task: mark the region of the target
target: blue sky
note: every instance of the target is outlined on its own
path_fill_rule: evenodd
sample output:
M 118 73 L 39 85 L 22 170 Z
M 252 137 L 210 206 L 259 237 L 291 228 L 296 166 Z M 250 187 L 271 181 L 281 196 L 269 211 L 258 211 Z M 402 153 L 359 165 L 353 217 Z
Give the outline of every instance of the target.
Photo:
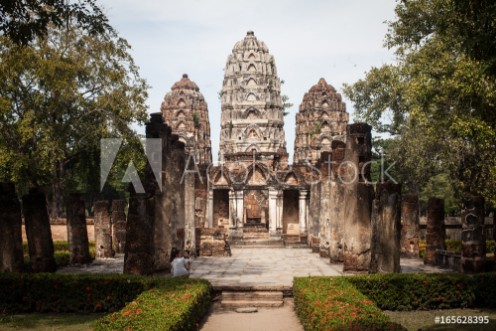
M 370 67 L 394 62 L 394 52 L 383 47 L 384 37 L 387 31 L 385 21 L 394 19 L 395 0 L 252 0 L 248 1 L 224 0 L 164 0 L 101 0 L 100 4 L 104 7 L 111 24 L 132 46 L 132 53 L 141 75 L 151 85 L 148 102 L 149 112 L 158 112 L 163 98 L 173 84 L 185 73 L 197 83 L 208 104 L 211 127 L 212 146 L 214 161 L 218 154 L 220 123 L 220 105 L 218 94 L 222 86 L 224 66 L 234 44 L 245 37 L 247 31 L 253 30 L 257 38 L 265 42 L 275 59 L 279 77 L 285 81 L 282 91 L 294 105 L 285 121 L 285 131 L 288 151 L 292 158 L 295 132 L 295 115 L 306 91 L 322 77 L 340 92 L 343 83 L 352 83 L 361 78 Z M 352 104 L 345 98 L 347 109 L 353 121 Z

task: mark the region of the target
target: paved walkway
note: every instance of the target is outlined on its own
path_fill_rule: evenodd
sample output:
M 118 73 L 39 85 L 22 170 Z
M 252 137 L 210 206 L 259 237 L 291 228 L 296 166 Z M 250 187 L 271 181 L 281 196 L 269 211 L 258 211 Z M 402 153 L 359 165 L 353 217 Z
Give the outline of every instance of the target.
M 336 276 L 341 275 L 342 265 L 330 265 L 326 260 L 322 259 L 316 254 L 312 254 L 310 249 L 272 248 L 232 248 L 232 257 L 199 257 L 193 261 L 192 266 L 191 278 L 203 278 L 209 280 L 213 286 L 291 286 L 293 278 L 299 276 Z
M 310 249 L 294 248 L 232 248 L 232 257 L 199 257 L 192 262 L 191 278 L 203 278 L 209 280 L 213 286 L 278 286 L 291 287 L 293 277 L 306 276 L 336 276 L 343 275 L 342 264 L 330 264 L 327 259 L 320 258 L 318 254 L 312 253 Z M 120 254 L 115 258 L 95 260 L 91 265 L 73 265 L 60 268 L 56 273 L 73 274 L 98 274 L 123 273 L 123 261 L 124 255 Z M 401 259 L 402 273 L 445 273 L 451 271 L 437 267 L 424 265 L 422 259 Z
M 312 253 L 310 249 L 270 248 L 247 248 L 237 249 L 233 248 L 231 257 L 200 257 L 193 261 L 192 266 L 191 278 L 203 278 L 209 280 L 213 286 L 282 286 L 286 287 L 292 286 L 293 277 L 308 276 L 336 276 L 343 275 L 342 264 L 330 264 L 327 259 L 320 258 L 318 254 Z M 424 273 L 449 272 L 449 270 L 424 265 L 422 259 L 401 259 L 402 273 Z
M 239 331 L 304 331 L 303 327 L 298 319 L 294 310 L 294 304 L 292 299 L 285 299 L 283 307 L 277 308 L 258 308 L 258 312 L 254 313 L 237 313 L 233 310 L 223 309 L 219 307 L 218 303 L 214 304 L 212 311 L 203 325 L 200 330 L 205 331 L 230 331 L 234 330 Z

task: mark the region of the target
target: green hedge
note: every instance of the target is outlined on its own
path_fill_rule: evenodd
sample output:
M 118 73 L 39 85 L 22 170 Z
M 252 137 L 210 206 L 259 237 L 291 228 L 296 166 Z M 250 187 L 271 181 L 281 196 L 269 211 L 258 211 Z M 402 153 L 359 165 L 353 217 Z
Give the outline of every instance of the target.
M 143 277 L 133 277 L 122 275 L 84 275 L 36 274 L 26 274 L 6 273 L 0 275 L 0 312 L 15 313 L 38 312 L 74 312 L 83 313 L 116 311 L 135 298 L 143 291 L 151 286 L 150 281 Z
M 391 310 L 406 310 L 429 309 L 458 308 L 473 307 L 476 299 L 476 285 L 473 279 L 464 275 L 448 274 L 400 274 L 378 275 L 368 275 L 353 277 L 347 277 L 348 281 L 369 298 L 375 302 L 380 309 Z
M 6 273 L 0 275 L 0 313 L 57 312 L 73 312 L 80 313 L 103 312 L 114 312 L 98 321 L 96 330 L 196 330 L 199 322 L 208 311 L 210 306 L 210 284 L 206 281 L 164 277 L 152 277 L 121 275 L 71 275 L 49 274 L 26 274 Z
M 496 273 L 485 273 L 475 275 L 449 274 L 409 274 L 369 275 L 346 277 L 348 281 L 369 298 L 375 302 L 379 308 L 387 310 L 415 310 L 461 308 L 496 308 Z
M 95 330 L 101 331 L 120 330 L 197 330 L 201 319 L 208 312 L 210 305 L 210 285 L 207 281 L 170 278 L 164 278 L 156 283 L 154 288 L 142 293 L 132 302 L 128 304 L 121 310 L 105 317 L 98 321 Z
M 389 318 L 369 299 L 359 291 L 344 277 L 308 277 L 304 278 L 295 278 L 293 284 L 293 292 L 296 312 L 306 331 L 317 330 L 405 330 L 402 326 L 391 322 Z

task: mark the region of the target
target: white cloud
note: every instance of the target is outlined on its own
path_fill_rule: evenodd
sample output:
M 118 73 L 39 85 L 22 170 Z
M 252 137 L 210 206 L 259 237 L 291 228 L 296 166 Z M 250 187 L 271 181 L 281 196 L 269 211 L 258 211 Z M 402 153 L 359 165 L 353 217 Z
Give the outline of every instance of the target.
M 165 1 L 143 0 L 101 0 L 111 23 L 133 47 L 133 55 L 142 75 L 152 87 L 148 102 L 151 112 L 159 111 L 162 99 L 174 82 L 180 79 L 183 73 L 188 73 L 190 78 L 198 84 L 209 105 L 213 156 L 217 158 L 220 126 L 220 104 L 216 93 L 221 89 L 225 62 L 235 43 L 243 38 L 248 30 L 253 30 L 258 38 L 264 41 L 275 58 L 279 76 L 285 80 L 283 91 L 294 105 L 286 119 L 285 129 L 288 151 L 292 155 L 294 139 L 294 116 L 305 92 L 322 77 L 339 90 L 344 82 L 351 83 L 362 77 L 364 72 L 370 68 L 393 60 L 393 54 L 382 46 L 387 27 L 383 22 L 394 18 L 395 0 L 368 1 L 364 0 L 259 0 L 243 1 L 215 0 L 203 1 L 197 0 Z M 352 112 L 351 103 L 347 102 L 348 112 Z

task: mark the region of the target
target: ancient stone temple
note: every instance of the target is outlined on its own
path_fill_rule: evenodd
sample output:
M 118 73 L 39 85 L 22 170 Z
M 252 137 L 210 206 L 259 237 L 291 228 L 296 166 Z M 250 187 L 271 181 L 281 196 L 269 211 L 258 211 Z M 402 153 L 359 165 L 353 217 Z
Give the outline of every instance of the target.
M 350 117 L 346 111 L 346 106 L 342 99 L 341 95 L 336 91 L 334 87 L 327 83 L 324 78 L 321 78 L 316 85 L 312 86 L 304 96 L 297 115 L 296 116 L 296 127 L 295 150 L 294 159 L 295 163 L 306 160 L 315 165 L 320 158 L 322 152 L 326 151 L 331 153 L 331 143 L 336 140 L 345 142 L 346 126 Z
M 348 124 L 349 116 L 340 94 L 322 78 L 305 94 L 296 118 L 296 130 L 294 163 L 289 165 L 284 130 L 284 110 L 281 94 L 281 82 L 277 74 L 276 60 L 265 45 L 250 30 L 243 39 L 235 44 L 227 59 L 221 93 L 221 129 L 218 163 L 211 163 L 209 123 L 207 107 L 197 85 L 185 75 L 165 97 L 160 114 L 153 114 L 147 129 L 147 138 L 164 138 L 163 179 L 164 192 L 155 192 L 154 249 L 154 266 L 156 270 L 167 269 L 171 248 L 183 248 L 206 255 L 226 254 L 224 238 L 236 245 L 259 243 L 281 245 L 289 243 L 312 245 L 312 250 L 333 263 L 343 263 L 345 271 L 369 271 L 371 259 L 372 213 L 373 187 L 370 182 L 371 140 L 371 127 L 364 123 Z M 387 219 L 394 219 L 397 223 L 376 221 L 376 232 L 387 223 L 399 244 L 398 220 L 401 209 L 397 213 Z M 398 271 L 396 264 L 386 270 L 381 266 L 392 261 L 375 259 L 380 270 Z M 376 258 L 385 250 L 378 246 Z M 189 163 L 191 155 L 195 155 L 195 163 Z M 161 130 L 148 130 L 155 126 Z
M 195 156 L 196 163 L 205 164 L 209 164 L 212 160 L 211 154 L 210 127 L 208 115 L 208 107 L 203 96 L 199 91 L 197 84 L 190 80 L 187 74 L 184 74 L 181 80 L 172 85 L 171 92 L 167 93 L 161 106 L 161 111 L 166 123 L 170 126 L 172 133 L 178 136 L 180 141 L 185 144 L 187 153 Z
M 274 57 L 269 52 L 267 46 L 250 31 L 243 40 L 237 42 L 227 60 L 221 95 L 222 108 L 220 145 L 219 154 L 220 165 L 210 168 L 209 212 L 207 214 L 210 221 L 209 226 L 227 229 L 233 237 L 244 238 L 257 238 L 280 237 L 284 233 L 298 234 L 305 231 L 306 222 L 307 188 L 302 176 L 288 167 L 288 156 L 284 132 L 284 118 L 279 79 Z

